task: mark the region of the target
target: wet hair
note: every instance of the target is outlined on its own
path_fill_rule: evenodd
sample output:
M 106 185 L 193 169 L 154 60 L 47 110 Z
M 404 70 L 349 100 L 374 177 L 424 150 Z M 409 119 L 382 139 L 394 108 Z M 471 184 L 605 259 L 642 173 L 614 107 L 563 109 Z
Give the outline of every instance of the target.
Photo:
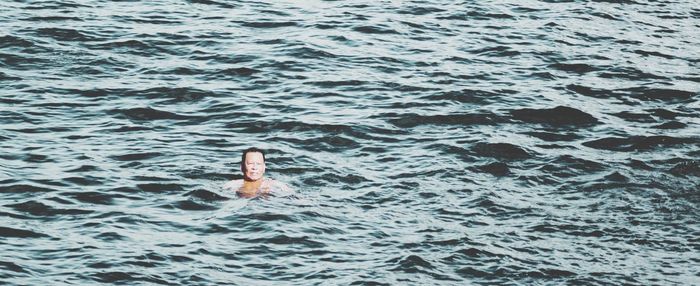
M 255 147 L 251 147 L 243 151 L 241 161 L 241 170 L 243 174 L 245 174 L 247 170 L 245 164 L 246 155 L 249 153 L 261 153 L 263 157 L 263 161 L 265 161 L 265 152 L 262 150 Z

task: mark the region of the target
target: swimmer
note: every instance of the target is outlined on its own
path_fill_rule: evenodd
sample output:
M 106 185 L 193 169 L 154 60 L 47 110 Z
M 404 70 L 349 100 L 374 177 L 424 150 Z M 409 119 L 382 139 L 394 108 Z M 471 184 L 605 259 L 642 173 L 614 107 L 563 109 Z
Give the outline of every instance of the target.
M 244 178 L 227 182 L 223 187 L 227 189 L 235 190 L 238 196 L 245 198 L 251 198 L 261 196 L 266 196 L 277 193 L 292 193 L 287 185 L 281 182 L 272 179 L 264 178 L 265 170 L 265 156 L 263 151 L 257 148 L 253 147 L 243 150 L 241 162 L 241 170 Z

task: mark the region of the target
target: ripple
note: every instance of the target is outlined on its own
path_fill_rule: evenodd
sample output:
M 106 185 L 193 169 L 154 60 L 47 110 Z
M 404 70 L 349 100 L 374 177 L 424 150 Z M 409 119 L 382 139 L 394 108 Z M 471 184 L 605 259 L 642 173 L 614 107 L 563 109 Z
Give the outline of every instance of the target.
M 115 114 L 119 114 L 123 115 L 127 118 L 138 121 L 163 120 L 184 120 L 189 119 L 194 117 L 181 115 L 172 112 L 164 111 L 156 109 L 149 107 L 144 108 L 117 109 L 110 111 L 110 113 Z
M 48 235 L 27 230 L 13 228 L 5 227 L 1 227 L 0 225 L 0 237 L 11 237 L 26 238 L 30 238 L 47 237 Z
M 159 152 L 147 152 L 145 153 L 132 153 L 121 155 L 116 155 L 111 157 L 115 160 L 122 161 L 140 161 L 158 157 L 165 155 Z
M 682 138 L 667 136 L 633 136 L 624 138 L 616 137 L 610 137 L 589 141 L 582 143 L 585 146 L 598 149 L 617 151 L 648 151 L 663 146 L 670 146 L 690 144 L 697 144 L 698 140 L 687 138 Z
M 467 126 L 474 125 L 490 125 L 506 121 L 497 115 L 488 113 L 476 114 L 463 114 L 441 115 L 429 115 L 407 114 L 398 114 L 390 113 L 383 116 L 384 117 L 391 117 L 387 121 L 395 126 L 405 128 L 414 127 L 424 125 L 463 125 Z
M 550 109 L 529 109 L 529 108 L 513 110 L 510 112 L 514 119 L 530 123 L 539 123 L 557 126 L 564 125 L 588 125 L 597 124 L 598 120 L 589 114 L 574 108 L 562 106 L 558 106 Z
M 495 163 L 485 164 L 487 165 L 478 166 L 477 170 L 481 172 L 483 172 L 491 174 L 495 176 L 505 176 L 511 173 L 510 169 L 506 163 L 500 162 L 493 162 Z
M 81 215 L 93 213 L 93 210 L 73 209 L 60 209 L 49 206 L 40 202 L 32 201 L 28 201 L 23 203 L 4 205 L 18 211 L 36 216 L 42 216 L 49 217 L 53 216 L 72 215 Z
M 55 191 L 54 189 L 36 186 L 32 185 L 24 184 L 14 184 L 16 185 L 12 185 L 0 186 L 0 192 L 5 193 L 32 193 L 47 192 L 51 192 Z
M 599 71 L 601 69 L 587 64 L 572 64 L 559 63 L 555 64 L 552 64 L 547 67 L 567 72 L 571 72 L 581 74 L 583 74 L 595 71 Z
M 492 157 L 496 158 L 513 160 L 524 159 L 531 157 L 530 153 L 522 148 L 516 145 L 508 143 L 476 143 L 472 148 L 476 155 L 481 156 Z
M 0 267 L 3 269 L 15 272 L 22 273 L 29 273 L 29 272 L 19 265 L 15 264 L 16 263 L 10 262 L 0 261 Z
M 361 33 L 368 34 L 398 34 L 398 32 L 385 26 L 357 26 L 359 27 L 354 27 L 353 30 Z
M 695 176 L 700 177 L 700 161 L 687 161 L 676 164 L 673 168 L 672 168 L 668 171 L 671 173 L 678 176 Z
M 100 39 L 89 34 L 78 30 L 67 28 L 39 28 L 34 31 L 38 36 L 45 37 L 49 37 L 61 41 L 77 41 L 82 42 L 95 41 Z
M 267 29 L 271 28 L 290 27 L 298 26 L 299 24 L 295 22 L 288 21 L 282 22 L 269 21 L 265 22 L 245 22 L 241 24 L 241 25 L 245 27 L 260 28 Z

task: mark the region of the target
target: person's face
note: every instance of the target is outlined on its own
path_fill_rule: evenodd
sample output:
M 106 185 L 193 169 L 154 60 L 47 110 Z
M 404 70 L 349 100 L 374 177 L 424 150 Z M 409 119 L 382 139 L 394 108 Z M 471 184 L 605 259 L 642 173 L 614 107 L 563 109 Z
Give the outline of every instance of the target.
M 245 176 L 247 180 L 256 181 L 262 178 L 265 171 L 265 164 L 262 153 L 257 152 L 251 152 L 246 154 L 246 158 L 244 163 L 246 167 Z

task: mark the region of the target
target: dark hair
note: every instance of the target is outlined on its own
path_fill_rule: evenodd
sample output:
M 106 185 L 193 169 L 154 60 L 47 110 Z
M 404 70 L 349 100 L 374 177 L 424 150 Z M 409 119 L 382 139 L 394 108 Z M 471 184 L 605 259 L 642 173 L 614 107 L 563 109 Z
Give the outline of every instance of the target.
M 245 161 L 247 153 L 261 153 L 263 157 L 263 161 L 265 161 L 265 152 L 262 150 L 255 147 L 251 147 L 243 151 L 242 155 L 241 164 L 241 170 L 243 174 L 245 174 L 247 170 L 246 171 Z

